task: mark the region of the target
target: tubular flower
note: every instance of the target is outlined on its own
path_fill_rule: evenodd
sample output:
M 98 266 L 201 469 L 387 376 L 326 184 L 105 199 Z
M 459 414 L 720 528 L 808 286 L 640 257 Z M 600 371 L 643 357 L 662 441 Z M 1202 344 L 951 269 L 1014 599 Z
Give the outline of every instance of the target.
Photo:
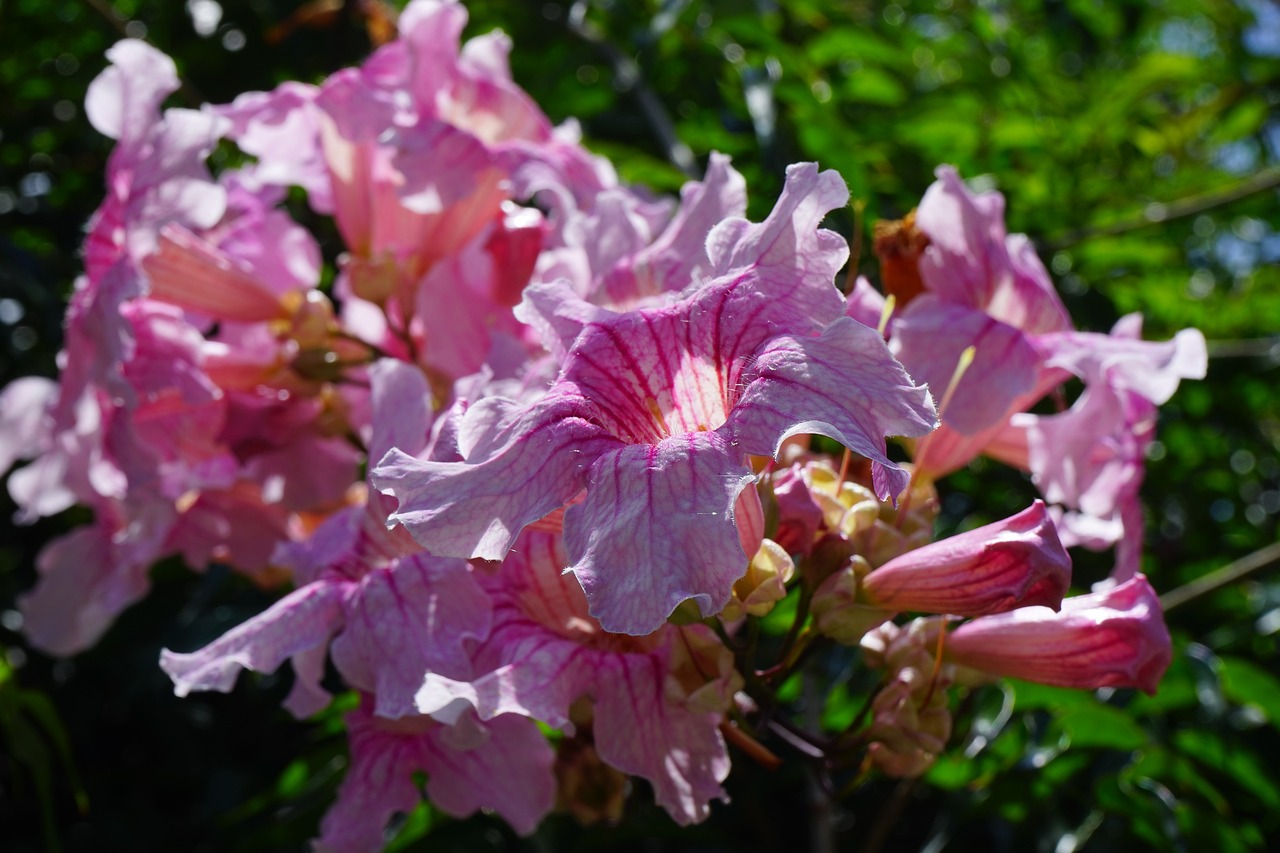
M 565 540 L 571 563 L 604 630 L 644 635 L 656 629 L 680 602 L 693 597 L 706 615 L 720 611 L 747 563 L 733 512 L 740 492 L 754 479 L 747 455 L 772 456 L 786 437 L 801 432 L 826 434 L 874 461 L 876 489 L 885 497 L 902 491 L 907 476 L 884 455 L 884 435 L 921 435 L 933 426 L 933 404 L 896 363 L 875 331 L 842 316 L 842 301 L 830 282 L 848 253 L 839 237 L 815 228 L 824 213 L 847 197 L 840 178 L 809 165 L 789 168 L 786 188 L 772 215 L 760 226 L 730 218 L 707 238 L 714 279 L 671 305 L 618 314 L 582 303 L 566 292 L 553 320 L 562 333 L 577 330 L 559 377 L 541 400 L 523 408 L 501 398 L 484 401 L 468 411 L 462 463 L 423 463 L 394 450 L 374 469 L 373 483 L 401 503 L 394 517 L 432 552 L 496 559 L 505 554 L 521 528 L 563 505 L 585 488 L 586 498 L 565 513 Z
M 916 549 L 872 570 L 861 582 L 861 598 L 869 605 L 893 612 L 907 611 L 974 616 L 1039 605 L 1057 610 L 1070 583 L 1071 563 L 1042 501 L 1036 500 L 1032 506 L 1014 516 Z
M 1072 688 L 1135 687 L 1153 695 L 1171 659 L 1171 641 L 1158 598 L 1145 577 L 1139 574 L 1126 581 L 1095 593 L 1064 599 L 1059 613 L 1044 607 L 1026 607 L 1007 613 L 982 617 L 960 625 L 946 637 L 943 656 L 950 662 L 986 673 Z
M 944 424 L 968 436 L 1001 422 L 1007 415 L 1034 401 L 1042 364 L 1033 336 L 1071 329 L 1071 323 L 1047 273 L 1025 235 L 1006 235 L 1004 220 L 1004 198 L 998 193 L 971 194 L 952 167 L 940 167 L 916 214 L 915 224 L 927 238 L 927 246 L 919 257 L 919 272 L 925 288 L 894 320 L 895 351 L 911 373 L 939 395 L 946 388 L 963 349 L 975 346 L 975 360 L 957 385 L 955 397 L 943 415 Z

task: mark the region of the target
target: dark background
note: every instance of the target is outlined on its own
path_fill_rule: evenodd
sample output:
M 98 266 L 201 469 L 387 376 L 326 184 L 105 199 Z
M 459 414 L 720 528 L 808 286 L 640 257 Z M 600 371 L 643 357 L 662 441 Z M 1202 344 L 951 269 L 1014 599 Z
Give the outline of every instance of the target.
M 625 178 L 670 192 L 719 149 L 747 176 L 754 218 L 771 208 L 786 163 L 809 158 L 840 171 L 867 212 L 860 226 L 846 213 L 828 224 L 864 242 L 873 220 L 909 211 L 943 161 L 1007 195 L 1009 230 L 1031 234 L 1080 328 L 1105 331 L 1121 313 L 1143 310 L 1150 339 L 1196 325 L 1211 339 L 1209 379 L 1185 385 L 1164 409 L 1143 492 L 1149 509 L 1146 572 L 1162 594 L 1276 543 L 1280 504 L 1280 221 L 1280 9 L 1266 0 L 1043 0 L 898 2 L 649 0 L 645 2 L 473 2 L 470 35 L 501 26 L 514 37 L 513 73 L 555 121 L 578 117 L 591 147 L 611 157 Z M 94 650 L 55 661 L 25 646 L 14 598 L 34 582 L 34 555 L 42 543 L 85 518 L 76 510 L 15 529 L 7 496 L 0 498 L 0 829 L 6 850 L 300 850 L 340 781 L 344 743 L 337 712 L 300 724 L 278 709 L 290 676 L 243 677 L 234 693 L 177 699 L 156 664 L 160 647 L 192 648 L 264 608 L 271 598 L 218 566 L 198 575 L 173 562 L 157 567 L 152 596 L 126 613 Z M 981 690 L 959 719 L 954 749 L 920 785 L 874 782 L 840 803 L 840 849 L 1134 850 L 1265 850 L 1280 847 L 1280 679 L 1276 678 L 1280 583 L 1264 559 L 1257 568 L 1170 611 L 1176 659 L 1160 695 L 1085 694 L 1019 685 Z M 0 0 L 0 383 L 25 374 L 54 375 L 63 303 L 79 267 L 83 223 L 99 202 L 109 142 L 90 128 L 81 110 L 87 83 L 104 68 L 103 50 L 124 35 L 143 37 L 175 58 L 186 85 L 173 103 L 219 102 L 290 79 L 316 80 L 367 55 L 369 21 L 358 2 L 302 5 L 282 0 Z M 731 802 L 700 827 L 679 831 L 638 791 L 620 827 L 583 829 L 559 816 L 523 842 L 489 817 L 455 821 L 423 807 L 409 817 L 394 844 L 408 849 L 667 850 L 795 849 L 808 836 L 809 808 L 800 762 L 769 774 L 735 754 Z M 945 528 L 981 523 L 1025 506 L 1034 491 L 1022 476 L 982 462 L 942 483 Z M 829 725 L 850 717 L 863 698 L 840 681 L 848 661 L 834 657 L 823 674 Z M 1109 554 L 1077 556 L 1079 582 L 1105 574 Z

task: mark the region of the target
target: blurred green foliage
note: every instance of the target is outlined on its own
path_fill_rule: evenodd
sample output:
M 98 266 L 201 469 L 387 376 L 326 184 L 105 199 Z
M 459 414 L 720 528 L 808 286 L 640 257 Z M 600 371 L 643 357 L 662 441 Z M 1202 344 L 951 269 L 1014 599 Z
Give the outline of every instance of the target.
M 1163 411 L 1144 491 L 1150 509 L 1147 570 L 1158 590 L 1170 590 L 1276 540 L 1280 504 L 1280 204 L 1280 12 L 1265 0 L 787 0 L 669 0 L 517 3 L 475 0 L 470 33 L 503 27 L 514 38 L 513 73 L 556 121 L 577 118 L 591 147 L 610 156 L 626 179 L 671 192 L 715 149 L 732 154 L 748 180 L 755 217 L 772 207 L 786 163 L 811 158 L 842 172 L 866 217 L 832 216 L 831 225 L 865 247 L 874 219 L 900 216 L 916 204 L 940 162 L 1007 196 L 1009 229 L 1032 235 L 1080 327 L 1105 331 L 1123 312 L 1143 310 L 1153 339 L 1196 325 L 1212 340 L 1209 379 L 1187 384 Z M 1170 611 L 1178 656 L 1156 698 L 1109 690 L 1092 694 L 1020 684 L 979 689 L 959 710 L 954 748 L 919 785 L 874 780 L 837 806 L 840 849 L 1134 850 L 1263 850 L 1280 848 L 1280 582 L 1265 570 Z M 98 647 L 70 661 L 52 661 L 24 647 L 13 600 L 33 582 L 35 550 L 75 519 L 59 518 L 4 532 L 0 545 L 0 744 L 0 818 L 7 850 L 302 849 L 340 780 L 344 749 L 337 708 L 309 727 L 290 722 L 278 706 L 288 677 L 243 678 L 235 693 L 176 700 L 155 664 L 160 646 L 194 647 L 263 608 L 269 599 L 218 568 L 198 577 L 170 564 L 157 570 L 155 594 L 123 618 Z M 175 57 L 186 83 L 174 103 L 222 102 L 287 79 L 314 80 L 365 55 L 370 47 L 357 2 L 328 17 L 291 18 L 302 4 L 285 0 L 0 0 L 0 383 L 26 373 L 54 374 L 62 303 L 78 270 L 82 223 L 98 203 L 108 144 L 83 119 L 84 89 L 104 65 L 103 50 L 124 34 L 145 38 Z M 734 799 L 703 826 L 680 832 L 640 792 L 621 827 L 583 829 L 558 816 L 523 842 L 490 817 L 455 822 L 424 806 L 405 819 L 395 849 L 668 850 L 794 849 L 809 829 L 800 761 L 771 774 L 739 755 L 728 787 Z M 943 484 L 944 527 L 971 526 L 1023 507 L 1034 492 L 1022 476 L 983 462 Z M 868 690 L 835 655 L 821 675 L 831 695 L 820 724 L 835 733 L 856 717 Z M 1106 574 L 1110 557 L 1081 554 L 1076 567 L 1081 586 Z M 288 19 L 299 23 L 272 44 L 265 36 Z M 875 278 L 875 263 L 864 247 L 859 268 Z

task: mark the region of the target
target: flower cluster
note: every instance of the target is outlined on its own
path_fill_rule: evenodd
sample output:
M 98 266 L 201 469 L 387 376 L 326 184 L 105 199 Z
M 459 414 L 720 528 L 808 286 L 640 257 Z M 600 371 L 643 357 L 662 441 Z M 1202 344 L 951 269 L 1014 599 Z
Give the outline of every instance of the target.
M 1005 234 L 1002 196 L 973 193 L 946 167 L 909 218 L 876 227 L 885 298 L 864 279 L 846 296 L 834 285 L 849 250 L 821 221 L 849 200 L 840 176 L 807 163 L 789 167 L 782 193 L 763 222 L 746 220 L 746 183 L 722 155 L 673 202 L 621 184 L 609 163 L 583 149 L 572 126 L 554 127 L 510 77 L 500 33 L 459 42 L 466 11 L 454 1 L 414 0 L 399 18 L 399 37 L 316 87 L 293 83 L 198 111 L 160 108 L 179 83 L 171 60 L 137 40 L 116 44 L 85 105 L 94 127 L 117 141 L 69 310 L 61 380 L 22 379 L 2 392 L 0 466 L 31 459 L 8 478 L 23 519 L 86 505 L 94 520 L 44 549 L 38 586 L 21 602 L 31 643 L 60 656 L 90 647 L 123 609 L 146 594 L 149 566 L 175 554 L 196 570 L 216 561 L 286 594 L 271 608 L 197 651 L 164 651 L 160 664 L 179 692 L 231 689 L 241 670 L 268 673 L 291 661 L 290 711 L 302 717 L 324 709 L 337 682 L 361 696 L 348 721 L 350 768 L 316 842 L 321 850 L 377 849 L 390 816 L 415 806 L 420 772 L 432 803 L 455 816 L 491 808 L 524 833 L 557 805 L 584 820 L 617 818 L 630 775 L 680 824 L 704 819 L 730 770 L 729 742 L 760 758 L 780 684 L 826 643 L 861 647 L 866 665 L 885 671 L 863 726 L 822 744 L 827 755 L 897 775 L 919 775 L 947 745 L 952 689 L 1002 675 L 1067 686 L 1155 688 L 1171 654 L 1158 603 L 1139 567 L 1142 514 L 1137 496 L 1158 405 L 1206 367 L 1203 338 L 1189 330 L 1167 343 L 1142 342 L 1139 317 L 1125 317 L 1109 335 L 1076 331 L 1026 237 Z M 1010 518 L 935 541 L 938 481 L 982 452 L 1028 471 L 1043 498 Z M 1114 577 L 1089 594 L 1072 596 L 1069 546 L 1118 547 Z M 283 204 L 300 187 L 313 216 L 331 216 L 343 243 L 331 282 L 317 241 Z M 760 623 L 788 596 L 797 602 L 781 643 L 759 643 Z M 1032 407 L 1073 376 L 1085 391 L 1054 414 Z M 217 145 L 237 154 L 215 176 L 207 164 Z M 885 445 L 895 436 L 912 460 Z

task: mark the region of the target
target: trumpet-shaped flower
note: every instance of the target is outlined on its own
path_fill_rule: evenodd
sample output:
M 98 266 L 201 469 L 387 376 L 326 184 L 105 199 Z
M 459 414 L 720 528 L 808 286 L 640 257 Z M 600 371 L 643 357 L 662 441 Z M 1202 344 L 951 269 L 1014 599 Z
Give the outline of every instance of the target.
M 915 217 L 916 226 L 928 239 L 918 263 L 925 291 L 910 302 L 894 322 L 895 351 L 915 379 L 925 382 L 939 396 L 947 387 L 963 350 L 975 346 L 974 360 L 957 385 L 955 394 L 943 416 L 944 424 L 968 436 L 1000 422 L 1023 405 L 1038 387 L 1042 359 L 1032 336 L 1071 329 L 1071 322 L 1029 240 L 1023 234 L 1006 235 L 1004 220 L 1004 198 L 997 192 L 974 194 L 967 189 L 953 167 L 939 167 L 936 181 L 925 194 Z
M 809 165 L 789 168 L 786 188 L 773 213 L 762 225 L 728 219 L 707 238 L 712 281 L 667 306 L 616 313 L 578 301 L 567 291 L 558 305 L 544 304 L 544 315 L 572 345 L 558 379 L 541 400 L 523 408 L 502 399 L 485 400 L 468 411 L 460 439 L 463 463 L 425 463 L 393 450 L 373 472 L 373 483 L 401 503 L 395 515 L 432 552 L 499 560 L 522 528 L 587 491 L 565 514 L 565 539 L 571 563 L 604 630 L 642 635 L 654 631 L 680 602 L 693 597 L 706 615 L 720 611 L 747 565 L 733 512 L 740 493 L 754 478 L 747 455 L 773 456 L 784 439 L 795 433 L 824 433 L 874 461 L 877 491 L 894 496 L 906 485 L 906 475 L 884 455 L 885 435 L 920 435 L 933 427 L 933 407 L 926 392 L 913 384 L 874 331 L 842 315 L 844 304 L 830 282 L 848 253 L 841 239 L 815 227 L 827 210 L 842 203 L 848 194 L 838 177 Z
M 305 562 L 327 563 L 315 577 L 263 612 L 198 651 L 182 654 L 164 650 L 160 666 L 172 677 L 178 696 L 201 690 L 230 691 L 241 668 L 269 674 L 288 658 L 293 660 L 297 682 L 286 705 L 300 716 L 316 711 L 328 701 L 318 684 L 331 643 L 334 663 L 349 684 L 374 694 L 376 713 L 387 718 L 413 714 L 413 696 L 428 670 L 466 678 L 471 668 L 462 648 L 463 638 L 482 639 L 489 631 L 489 602 L 464 561 L 414 553 L 414 544 L 379 530 L 381 518 L 367 516 L 382 502 L 376 499 L 368 511 L 361 506 L 333 516 L 316 534 L 302 554 Z
M 1058 525 L 1068 545 L 1080 544 L 1097 549 L 1119 542 L 1114 578 L 1124 581 L 1138 572 L 1144 523 L 1138 493 L 1144 476 L 1146 450 L 1154 438 L 1157 406 L 1169 400 L 1183 378 L 1203 378 L 1208 363 L 1202 333 L 1185 329 L 1168 342 L 1141 341 L 1142 316 L 1135 314 L 1122 318 L 1109 335 L 1074 332 L 1052 337 L 1050 364 L 1069 370 L 1087 383 L 1084 391 L 1069 410 L 1053 415 L 1016 414 L 993 449 L 999 458 L 1030 471 L 1045 500 L 1062 508 Z

